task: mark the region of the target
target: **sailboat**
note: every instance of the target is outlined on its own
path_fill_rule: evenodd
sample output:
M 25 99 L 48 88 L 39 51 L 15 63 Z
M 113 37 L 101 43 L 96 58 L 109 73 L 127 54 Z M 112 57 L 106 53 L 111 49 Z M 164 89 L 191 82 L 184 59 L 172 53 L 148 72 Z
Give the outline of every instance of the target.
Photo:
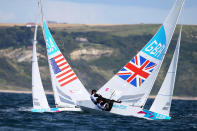
M 36 41 L 37 33 L 37 24 L 35 27 L 34 37 L 33 46 L 32 64 L 32 91 L 33 107 L 32 112 L 58 112 L 58 109 L 56 108 L 50 108 L 44 91 L 40 75 L 38 64 L 36 49 L 37 39 Z
M 44 19 L 43 13 L 41 0 L 39 0 L 38 5 L 39 3 L 40 11 L 41 11 L 42 23 L 41 22 L 44 37 L 46 45 L 47 51 L 48 60 L 51 78 L 54 94 L 56 106 L 60 111 L 81 111 L 81 109 L 77 106 L 76 105 L 78 100 L 90 100 L 90 95 L 70 66 L 65 58 L 59 49 L 54 39 L 53 38 L 47 25 L 47 23 Z
M 181 11 L 184 4 L 184 0 L 176 0 L 171 10 L 165 20 L 163 24 L 157 32 L 149 42 L 145 46 L 142 50 L 138 52 L 136 56 L 132 59 L 113 77 L 100 89 L 98 90 L 98 94 L 100 94 L 104 97 L 109 99 L 118 100 L 122 101 L 122 103 L 114 103 L 112 109 L 108 112 L 110 113 L 127 116 L 131 116 L 149 119 L 146 114 L 143 113 L 143 108 L 147 100 L 156 78 L 159 72 L 161 66 L 169 45 L 172 37 Z M 93 111 L 97 110 L 98 111 L 102 111 L 90 101 L 79 101 L 78 104 L 82 110 Z M 169 119 L 169 116 L 163 114 L 157 113 L 151 113 L 154 115 L 150 118 L 161 119 Z

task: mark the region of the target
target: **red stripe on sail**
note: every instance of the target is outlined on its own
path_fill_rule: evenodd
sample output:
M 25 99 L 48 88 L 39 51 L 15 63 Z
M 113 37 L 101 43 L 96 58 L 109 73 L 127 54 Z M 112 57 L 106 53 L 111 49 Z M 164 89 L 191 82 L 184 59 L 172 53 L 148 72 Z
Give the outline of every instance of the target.
M 63 63 L 57 66 L 59 66 L 60 67 L 68 63 L 66 62 Z
M 157 65 L 156 64 L 152 66 L 145 69 L 146 70 L 153 68 Z
M 149 63 L 148 59 L 140 68 L 138 68 L 132 64 L 130 63 L 128 63 L 125 67 L 134 72 L 134 76 L 133 74 L 129 79 L 128 77 L 127 82 L 131 82 L 136 76 L 137 75 L 144 77 L 142 78 L 146 78 L 151 74 L 144 72 L 146 71 L 141 70 Z
M 56 63 L 58 63 L 66 59 L 63 58 L 61 59 L 56 61 Z
M 56 59 L 62 56 L 62 54 L 60 54 L 54 57 L 52 58 Z
M 76 74 L 73 73 L 57 81 L 60 82 L 61 82 L 69 78 L 74 75 Z
M 138 65 L 138 60 L 136 55 L 135 58 L 136 65 Z
M 139 78 L 139 86 L 141 86 L 141 78 Z
M 77 79 L 77 77 L 75 77 L 70 80 L 60 85 L 61 87 Z
M 129 75 L 133 73 L 131 73 L 117 73 L 117 75 Z
M 71 67 L 69 65 L 65 67 L 60 70 L 63 71 Z
M 72 69 L 69 70 L 61 74 L 56 76 L 56 78 L 59 78 L 63 76 L 72 71 Z

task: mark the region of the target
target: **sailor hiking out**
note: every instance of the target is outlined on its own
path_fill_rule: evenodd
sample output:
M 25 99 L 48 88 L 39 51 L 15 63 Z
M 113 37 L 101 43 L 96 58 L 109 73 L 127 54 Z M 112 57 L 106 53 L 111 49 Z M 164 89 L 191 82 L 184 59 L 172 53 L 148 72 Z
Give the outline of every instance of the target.
M 96 90 L 92 90 L 90 98 L 91 98 L 92 102 L 96 105 L 97 105 L 98 108 L 105 111 L 110 111 L 112 107 L 114 102 L 119 103 L 121 103 L 121 101 L 117 101 L 108 99 L 103 97 L 95 92 L 98 92 Z

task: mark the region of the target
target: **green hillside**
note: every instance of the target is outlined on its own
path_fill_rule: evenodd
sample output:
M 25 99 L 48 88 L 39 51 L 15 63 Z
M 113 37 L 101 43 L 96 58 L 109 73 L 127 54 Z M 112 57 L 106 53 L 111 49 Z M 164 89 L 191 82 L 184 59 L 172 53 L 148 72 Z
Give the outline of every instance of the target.
M 60 49 L 81 80 L 88 90 L 96 88 L 97 90 L 102 86 L 119 70 L 149 41 L 159 28 L 160 25 L 151 25 L 140 24 L 136 25 L 126 25 L 92 26 L 87 25 L 58 27 L 51 28 L 51 31 Z M 2 26 L 0 29 L 0 89 L 25 90 L 31 90 L 31 50 L 33 34 L 33 29 L 21 26 L 7 27 Z M 181 47 L 175 89 L 175 95 L 190 96 L 197 96 L 197 69 L 197 26 L 191 25 L 183 26 Z M 52 90 L 51 85 L 46 54 L 45 44 L 42 35 L 41 28 L 39 28 L 38 37 L 38 43 L 39 63 L 44 86 L 48 90 Z M 176 30 L 160 72 L 153 89 L 152 94 L 156 94 L 163 81 L 166 72 L 169 66 L 169 63 L 172 57 L 177 40 L 179 27 Z

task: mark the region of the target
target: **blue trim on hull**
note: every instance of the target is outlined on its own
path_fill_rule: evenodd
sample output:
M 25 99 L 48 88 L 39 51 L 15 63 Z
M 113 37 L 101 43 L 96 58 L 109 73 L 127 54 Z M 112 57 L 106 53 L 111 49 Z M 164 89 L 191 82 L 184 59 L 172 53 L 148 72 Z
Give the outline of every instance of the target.
M 153 120 L 169 120 L 172 118 L 169 116 L 165 115 L 153 112 L 149 111 L 150 110 L 143 109 L 143 111 L 142 112 L 138 112 L 138 113 L 145 114 L 144 117 L 145 118 L 147 118 Z
M 60 112 L 58 108 L 43 108 L 41 109 L 32 109 L 32 112 Z

